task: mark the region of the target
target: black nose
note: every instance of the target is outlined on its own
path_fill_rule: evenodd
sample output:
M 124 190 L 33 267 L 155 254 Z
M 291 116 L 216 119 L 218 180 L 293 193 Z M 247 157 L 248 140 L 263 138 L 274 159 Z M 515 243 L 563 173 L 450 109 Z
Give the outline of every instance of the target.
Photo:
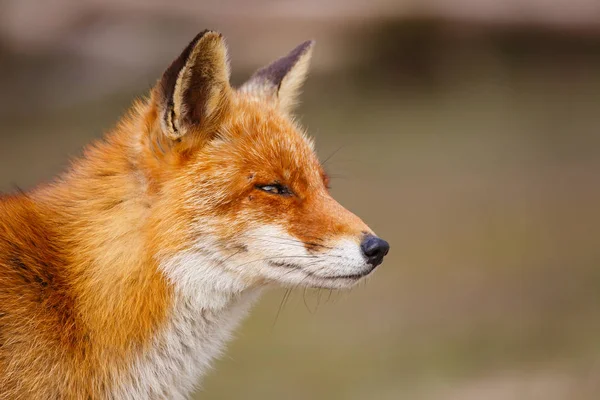
M 367 235 L 363 240 L 361 244 L 361 248 L 363 252 L 366 257 L 369 264 L 375 267 L 381 264 L 385 255 L 387 255 L 390 246 L 386 241 L 372 235 Z

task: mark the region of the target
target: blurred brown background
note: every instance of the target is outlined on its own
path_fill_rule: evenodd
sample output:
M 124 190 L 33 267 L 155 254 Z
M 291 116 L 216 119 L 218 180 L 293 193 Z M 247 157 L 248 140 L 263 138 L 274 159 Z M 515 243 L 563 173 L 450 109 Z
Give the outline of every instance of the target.
M 254 69 L 282 55 L 306 38 L 318 40 L 312 69 L 298 114 L 316 140 L 321 158 L 332 175 L 334 195 L 392 244 L 392 252 L 378 272 L 365 284 L 349 293 L 297 291 L 282 305 L 284 291 L 269 293 L 252 314 L 195 397 L 206 399 L 597 399 L 600 392 L 600 8 L 598 0 L 426 0 L 244 1 L 72 0 L 0 0 L 0 191 L 10 191 L 51 178 L 92 139 L 111 127 L 136 96 L 143 95 L 193 36 L 206 27 L 221 31 L 228 39 L 236 84 L 242 82 Z

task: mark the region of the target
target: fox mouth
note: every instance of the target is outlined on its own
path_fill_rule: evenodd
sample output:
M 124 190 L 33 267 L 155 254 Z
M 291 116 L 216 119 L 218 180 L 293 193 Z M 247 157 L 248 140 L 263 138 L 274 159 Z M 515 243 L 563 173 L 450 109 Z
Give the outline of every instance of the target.
M 299 271 L 311 277 L 316 279 L 335 280 L 351 280 L 356 281 L 370 274 L 375 268 L 369 269 L 360 273 L 353 274 L 337 275 L 318 275 L 310 271 L 306 270 L 300 266 L 286 262 L 276 261 L 269 260 L 268 263 L 275 267 L 280 267 L 288 269 L 293 270 Z

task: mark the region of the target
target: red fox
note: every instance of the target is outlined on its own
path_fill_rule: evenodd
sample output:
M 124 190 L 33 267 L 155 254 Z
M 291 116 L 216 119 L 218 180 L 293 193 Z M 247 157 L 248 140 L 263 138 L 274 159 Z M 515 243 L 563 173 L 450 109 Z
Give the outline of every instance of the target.
M 230 86 L 227 49 L 220 33 L 206 30 L 195 37 L 162 76 L 147 98 L 137 102 L 113 131 L 87 149 L 58 180 L 31 191 L 0 197 L 0 399 L 128 399 L 183 398 L 189 395 L 262 289 L 274 285 L 346 289 L 373 271 L 388 253 L 389 245 L 331 197 L 328 190 L 328 178 L 318 160 L 311 141 L 290 115 L 298 92 L 306 76 L 314 42 L 304 42 L 286 56 L 259 70 L 237 90 Z

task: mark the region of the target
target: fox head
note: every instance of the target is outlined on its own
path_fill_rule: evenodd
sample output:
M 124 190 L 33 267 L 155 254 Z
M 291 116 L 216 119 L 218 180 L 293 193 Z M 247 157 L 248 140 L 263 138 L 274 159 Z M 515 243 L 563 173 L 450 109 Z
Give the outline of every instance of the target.
M 284 57 L 255 73 L 244 85 L 237 89 L 230 87 L 228 57 L 225 42 L 220 33 L 205 31 L 196 36 L 166 71 L 152 92 L 149 110 L 146 114 L 140 148 L 149 177 L 148 187 L 155 199 L 153 222 L 158 257 L 167 276 L 174 281 L 193 288 L 210 277 L 226 277 L 243 285 L 279 284 L 326 288 L 350 287 L 377 267 L 389 250 L 389 244 L 376 236 L 366 224 L 332 198 L 328 189 L 328 178 L 315 153 L 313 143 L 291 116 L 292 107 L 306 75 L 314 42 L 310 41 L 301 44 Z

